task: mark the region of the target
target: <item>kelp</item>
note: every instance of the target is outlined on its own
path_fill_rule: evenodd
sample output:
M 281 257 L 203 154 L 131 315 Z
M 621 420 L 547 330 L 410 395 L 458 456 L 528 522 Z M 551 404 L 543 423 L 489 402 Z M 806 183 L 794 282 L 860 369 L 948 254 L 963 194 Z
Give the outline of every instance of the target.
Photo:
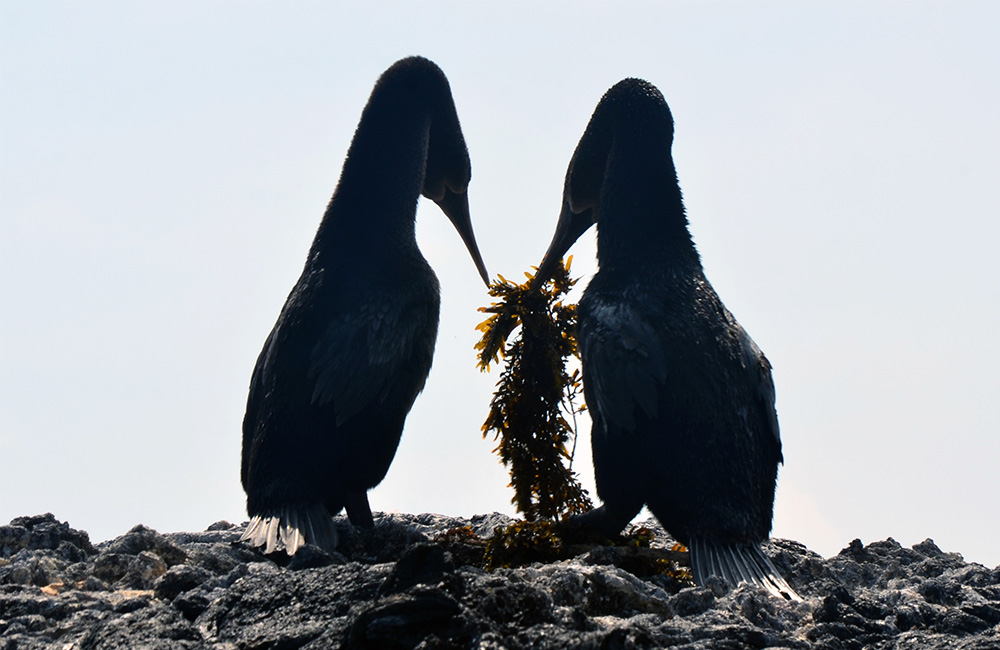
M 509 469 L 514 496 L 511 501 L 528 522 L 560 520 L 592 509 L 592 502 L 572 470 L 573 453 L 568 445 L 576 440 L 575 418 L 586 406 L 580 402 L 582 387 L 579 371 L 567 372 L 566 365 L 570 359 L 578 356 L 576 340 L 576 305 L 564 303 L 564 297 L 577 281 L 570 277 L 571 257 L 557 267 L 552 278 L 537 287 L 532 287 L 533 274 L 525 272 L 526 281 L 520 285 L 501 277 L 490 285 L 489 294 L 498 300 L 479 310 L 491 315 L 476 327 L 483 334 L 477 345 L 479 370 L 485 371 L 502 359 L 504 364 L 482 431 L 485 439 L 492 431 L 498 444 L 494 450 Z M 516 329 L 517 333 L 512 343 L 507 342 Z

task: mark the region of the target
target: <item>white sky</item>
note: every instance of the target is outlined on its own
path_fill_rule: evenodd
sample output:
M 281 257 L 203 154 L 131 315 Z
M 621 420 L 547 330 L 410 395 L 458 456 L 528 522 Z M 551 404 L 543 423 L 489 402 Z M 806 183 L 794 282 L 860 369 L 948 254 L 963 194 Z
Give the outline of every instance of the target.
M 474 165 L 470 197 L 474 226 L 489 271 L 514 278 L 541 259 L 555 225 L 566 164 L 602 92 L 625 76 L 643 77 L 661 88 L 676 118 L 675 158 L 696 242 L 711 282 L 774 364 L 786 463 L 780 471 L 773 535 L 796 539 L 829 556 L 858 536 L 866 543 L 890 536 L 909 546 L 929 536 L 944 548 L 993 567 L 1000 562 L 1000 426 L 1000 253 L 1000 127 L 1000 5 L 987 2 L 556 3 L 12 2 L 0 1 L 0 520 L 49 511 L 103 541 L 140 522 L 163 531 L 202 529 L 218 519 L 245 520 L 239 477 L 240 427 L 253 362 L 301 268 L 365 101 L 378 74 L 400 57 L 422 53 L 448 74 Z M 443 304 L 434 370 L 410 417 L 388 478 L 370 494 L 373 509 L 467 515 L 496 510 L 512 514 L 508 477 L 479 432 L 497 376 L 477 373 L 473 348 L 487 295 L 458 236 L 436 206 L 425 202 L 418 213 L 419 244 L 441 279 Z M 592 235 L 573 248 L 578 275 L 594 272 Z M 587 439 L 576 464 L 592 487 Z

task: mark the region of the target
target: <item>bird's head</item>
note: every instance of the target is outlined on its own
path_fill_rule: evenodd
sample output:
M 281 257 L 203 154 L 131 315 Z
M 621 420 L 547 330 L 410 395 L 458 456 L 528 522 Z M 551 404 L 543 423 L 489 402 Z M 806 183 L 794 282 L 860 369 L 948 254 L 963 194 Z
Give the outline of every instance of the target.
M 475 239 L 472 226 L 467 192 L 471 176 L 471 162 L 453 102 L 448 90 L 448 101 L 437 107 L 431 119 L 424 184 L 422 194 L 437 204 L 456 228 L 467 248 L 484 282 L 489 286 L 489 277 Z
M 459 233 L 469 252 L 484 283 L 489 284 L 489 278 L 473 232 L 467 192 L 471 177 L 471 162 L 448 80 L 443 72 L 436 64 L 422 57 L 410 57 L 397 62 L 390 70 L 400 68 L 407 71 L 409 83 L 414 90 L 427 99 L 428 123 L 426 158 L 422 195 L 436 203 L 446 215 Z
M 448 81 L 443 71 L 431 61 L 419 55 L 400 59 L 383 73 L 376 85 L 366 111 L 373 113 L 372 125 L 366 131 L 366 144 L 378 143 L 364 150 L 374 166 L 382 164 L 378 156 L 395 149 L 396 142 L 417 135 L 413 154 L 422 156 L 421 165 L 409 165 L 413 160 L 406 158 L 407 169 L 423 171 L 422 182 L 417 175 L 412 179 L 421 183 L 419 190 L 422 195 L 438 204 L 455 226 L 467 247 L 483 280 L 488 284 L 488 275 L 473 233 L 468 203 L 467 191 L 471 176 L 471 163 Z M 379 191 L 374 185 L 370 191 Z
M 606 92 L 599 103 L 570 161 L 565 178 L 562 206 L 554 235 L 535 276 L 533 286 L 539 286 L 549 279 L 554 269 L 578 238 L 594 224 L 601 228 L 601 194 L 609 190 L 608 181 L 616 168 L 626 169 L 643 165 L 636 158 L 642 156 L 651 148 L 648 143 L 654 143 L 653 150 L 666 142 L 667 159 L 673 136 L 673 120 L 663 96 L 656 87 L 640 79 L 629 78 L 621 81 Z M 630 160 L 618 160 L 624 155 Z

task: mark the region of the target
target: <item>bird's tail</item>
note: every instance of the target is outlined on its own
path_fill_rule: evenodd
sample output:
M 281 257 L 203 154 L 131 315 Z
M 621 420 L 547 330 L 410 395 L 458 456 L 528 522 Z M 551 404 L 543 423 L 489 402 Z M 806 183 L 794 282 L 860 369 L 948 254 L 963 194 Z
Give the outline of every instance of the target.
M 775 566 L 757 544 L 724 543 L 697 537 L 691 540 L 690 548 L 692 569 L 696 583 L 702 586 L 710 575 L 721 576 L 732 588 L 743 582 L 758 586 L 773 595 L 793 601 L 802 601 L 800 597 L 781 576 Z
M 276 551 L 284 550 L 289 556 L 293 555 L 306 543 L 312 544 L 332 553 L 336 549 L 338 536 L 331 515 L 324 505 L 317 504 L 303 507 L 283 507 L 264 515 L 254 515 L 239 541 L 248 541 L 254 547 L 264 547 L 264 554 L 270 554 Z

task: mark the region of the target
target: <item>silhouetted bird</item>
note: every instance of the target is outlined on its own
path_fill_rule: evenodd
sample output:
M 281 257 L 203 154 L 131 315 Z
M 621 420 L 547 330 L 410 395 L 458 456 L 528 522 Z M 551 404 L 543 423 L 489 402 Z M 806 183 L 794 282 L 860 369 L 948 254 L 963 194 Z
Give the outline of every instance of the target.
M 770 363 L 722 303 L 705 276 L 689 230 L 672 157 L 673 118 L 661 92 L 644 80 L 626 79 L 613 86 L 600 101 L 569 165 L 565 180 L 563 204 L 555 235 L 536 276 L 536 284 L 548 278 L 554 266 L 583 232 L 596 222 L 599 269 L 579 301 L 578 337 L 586 402 L 593 420 L 592 445 L 597 489 L 604 505 L 574 521 L 613 537 L 646 505 L 672 535 L 690 548 L 695 579 L 699 583 L 716 573 L 734 586 L 743 580 L 797 598 L 758 546 L 770 534 L 777 467 L 782 458 Z
M 474 238 L 466 195 L 472 168 L 447 79 L 434 62 L 416 56 L 395 63 L 380 77 L 362 114 L 335 191 L 311 247 L 302 275 L 292 290 L 256 362 L 244 421 L 241 477 L 251 521 L 242 538 L 270 553 L 283 548 L 290 556 L 306 541 L 332 551 L 338 538 L 331 517 L 345 507 L 352 524 L 370 528 L 373 523 L 366 492 L 383 480 L 397 449 L 405 419 L 430 370 L 438 325 L 440 298 L 437 278 L 417 247 L 414 221 L 418 198 L 422 195 L 437 203 L 459 231 L 485 283 L 489 279 Z

